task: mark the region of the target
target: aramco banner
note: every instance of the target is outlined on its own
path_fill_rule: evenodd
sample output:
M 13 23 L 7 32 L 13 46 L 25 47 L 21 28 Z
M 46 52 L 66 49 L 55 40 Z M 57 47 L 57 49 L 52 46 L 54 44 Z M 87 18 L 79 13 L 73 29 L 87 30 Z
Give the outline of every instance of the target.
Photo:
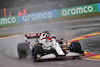
M 70 16 L 75 15 L 84 14 L 89 13 L 98 12 L 98 9 L 97 4 L 89 4 L 91 5 L 86 5 L 74 7 L 69 8 L 59 9 L 57 11 L 58 17 Z M 100 6 L 99 5 L 99 7 L 100 7 Z
M 25 22 L 29 22 L 39 20 L 49 19 L 53 18 L 57 18 L 57 10 L 50 10 L 52 11 L 47 11 L 34 13 L 29 13 L 20 17 L 18 17 L 19 23 Z
M 18 23 L 18 17 L 16 16 L 11 16 L 13 17 L 8 17 L 0 18 L 0 25 L 4 25 L 11 24 Z
M 56 10 L 46 11 L 33 13 L 29 13 L 25 15 L 18 17 L 19 16 L 6 17 L 0 18 L 0 25 L 4 25 L 17 23 L 30 22 L 38 20 L 52 19 L 53 18 L 63 17 L 76 15 L 85 14 L 89 13 L 100 12 L 100 3 L 96 3 L 98 4 L 93 4 L 80 6 L 67 8 L 60 9 Z

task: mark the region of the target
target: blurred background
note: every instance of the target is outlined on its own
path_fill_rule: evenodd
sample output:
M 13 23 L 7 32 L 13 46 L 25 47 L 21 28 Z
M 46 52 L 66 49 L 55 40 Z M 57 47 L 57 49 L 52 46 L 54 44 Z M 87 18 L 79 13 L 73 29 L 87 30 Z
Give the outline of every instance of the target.
M 19 10 L 20 11 L 23 12 L 24 10 L 28 13 L 31 13 L 38 12 L 51 10 L 65 8 L 72 7 L 84 5 L 96 3 L 100 3 L 100 0 L 0 0 L 0 17 L 5 17 L 4 12 L 5 10 L 6 14 L 6 18 L 8 16 L 18 15 Z

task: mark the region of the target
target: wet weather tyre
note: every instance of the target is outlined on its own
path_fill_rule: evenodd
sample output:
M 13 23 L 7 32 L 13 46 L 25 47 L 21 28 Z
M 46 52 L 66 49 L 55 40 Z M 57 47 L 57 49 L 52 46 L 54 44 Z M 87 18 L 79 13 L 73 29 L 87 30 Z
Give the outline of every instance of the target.
M 29 48 L 27 43 L 19 43 L 17 46 L 17 50 L 19 58 L 26 58 L 27 56 L 27 55 Z
M 79 42 L 72 42 L 70 45 L 70 52 L 76 52 L 81 53 L 82 51 L 81 46 Z
M 33 56 L 33 59 L 36 61 L 41 61 L 41 59 L 37 60 L 37 54 L 38 54 L 42 55 L 44 51 L 43 50 L 42 45 L 35 45 L 33 48 L 32 52 Z

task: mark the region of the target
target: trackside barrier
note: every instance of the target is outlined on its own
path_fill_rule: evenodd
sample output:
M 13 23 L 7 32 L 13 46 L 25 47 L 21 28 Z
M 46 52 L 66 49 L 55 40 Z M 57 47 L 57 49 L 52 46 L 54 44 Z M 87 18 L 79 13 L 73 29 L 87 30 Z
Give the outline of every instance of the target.
M 0 25 L 4 25 L 18 23 L 28 22 L 40 20 L 50 19 L 55 18 L 69 16 L 78 15 L 82 14 L 86 14 L 91 13 L 100 12 L 100 3 L 96 3 L 98 4 L 93 4 L 80 6 L 67 8 L 60 9 L 47 11 L 33 13 L 29 13 L 25 15 L 18 17 L 19 16 L 14 16 L 10 17 L 0 18 Z

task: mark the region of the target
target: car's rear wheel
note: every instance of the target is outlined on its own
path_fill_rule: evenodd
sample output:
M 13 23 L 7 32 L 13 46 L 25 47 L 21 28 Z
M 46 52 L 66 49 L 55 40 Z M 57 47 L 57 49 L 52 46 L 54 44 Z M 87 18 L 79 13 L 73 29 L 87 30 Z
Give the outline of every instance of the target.
M 19 43 L 17 47 L 17 50 L 19 58 L 26 58 L 27 56 L 27 55 L 29 48 L 27 43 Z

